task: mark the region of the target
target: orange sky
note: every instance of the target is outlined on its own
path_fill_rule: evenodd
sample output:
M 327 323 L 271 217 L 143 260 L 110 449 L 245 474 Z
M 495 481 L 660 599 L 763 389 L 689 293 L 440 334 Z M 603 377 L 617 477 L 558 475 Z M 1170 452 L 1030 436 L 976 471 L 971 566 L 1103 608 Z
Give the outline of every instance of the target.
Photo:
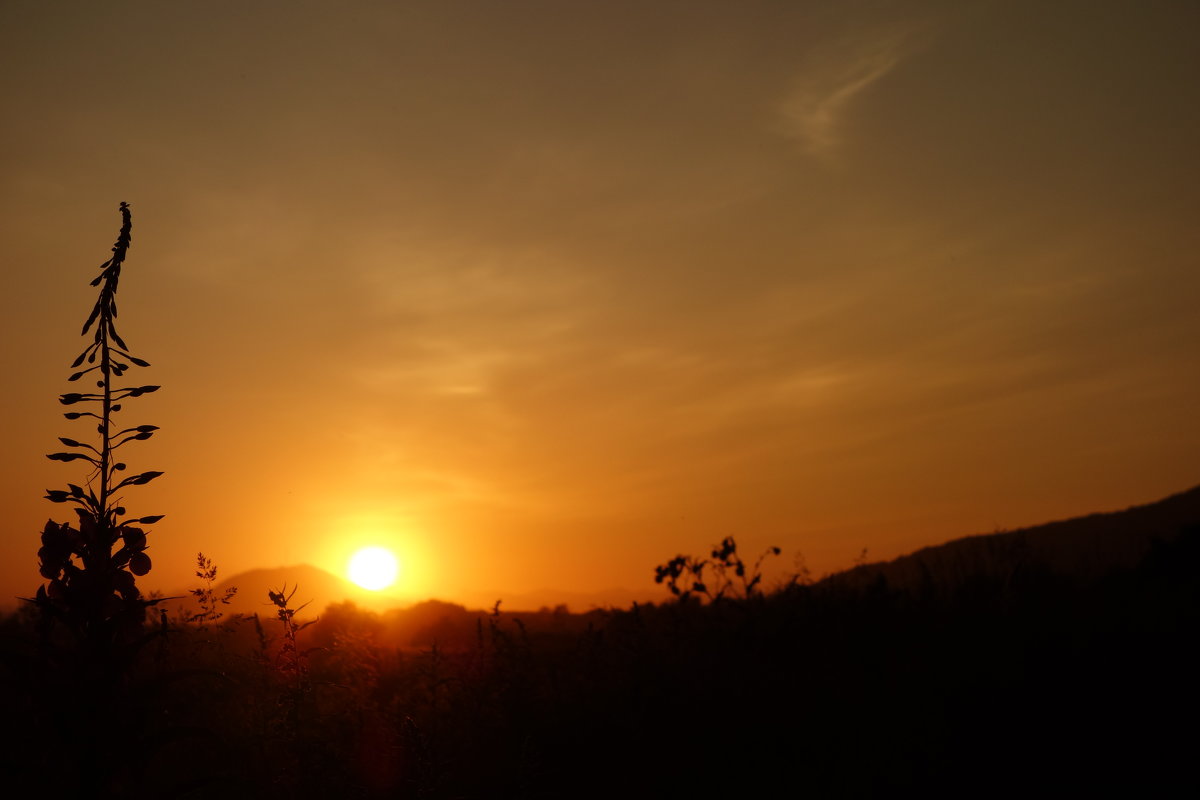
M 41 495 L 83 475 L 44 458 L 60 436 L 86 436 L 87 427 L 62 420 L 58 403 L 93 295 L 87 285 L 117 236 L 119 200 L 133 204 L 133 245 L 118 296 L 122 336 L 154 366 L 137 376 L 165 388 L 128 405 L 126 421 L 161 425 L 158 436 L 127 454 L 132 468 L 165 470 L 165 478 L 126 497 L 134 514 L 166 513 L 151 535 L 149 586 L 190 586 L 195 551 L 208 553 L 225 573 L 306 561 L 336 572 L 356 544 L 385 543 L 401 554 L 409 596 L 465 597 L 476 590 L 647 588 L 656 564 L 735 534 L 748 551 L 778 543 L 789 567 L 799 552 L 817 573 L 845 566 L 865 547 L 879 559 L 958 536 L 1146 502 L 1200 482 L 1200 315 L 1197 311 L 1200 191 L 1200 5 L 1178 2 L 795 3 L 6 2 L 0 10 L 5 308 L 0 324 L 7 422 L 0 491 L 7 512 L 0 580 L 5 597 L 35 591 L 37 534 L 46 517 L 67 518 Z

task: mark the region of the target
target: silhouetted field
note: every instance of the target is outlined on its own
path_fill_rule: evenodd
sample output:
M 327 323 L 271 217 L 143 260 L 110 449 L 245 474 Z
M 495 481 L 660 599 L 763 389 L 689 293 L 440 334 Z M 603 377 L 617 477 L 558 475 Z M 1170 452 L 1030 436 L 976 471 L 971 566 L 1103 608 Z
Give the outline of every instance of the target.
M 64 641 L 47 650 L 28 612 L 3 622 L 4 773 L 9 786 L 45 796 L 220 797 L 506 798 L 779 796 L 842 797 L 908 794 L 973 797 L 1118 791 L 1163 795 L 1199 788 L 1194 762 L 1200 660 L 1192 650 L 1200 625 L 1200 528 L 1152 545 L 1137 564 L 1086 580 L 1045 569 L 929 580 L 897 590 L 881 574 L 870 582 L 795 583 L 772 593 L 702 604 L 693 599 L 613 611 L 493 613 L 433 602 L 385 614 L 367 613 L 348 603 L 330 607 L 288 647 L 285 623 L 265 617 L 196 624 L 175 620 L 144 642 L 107 695 Z

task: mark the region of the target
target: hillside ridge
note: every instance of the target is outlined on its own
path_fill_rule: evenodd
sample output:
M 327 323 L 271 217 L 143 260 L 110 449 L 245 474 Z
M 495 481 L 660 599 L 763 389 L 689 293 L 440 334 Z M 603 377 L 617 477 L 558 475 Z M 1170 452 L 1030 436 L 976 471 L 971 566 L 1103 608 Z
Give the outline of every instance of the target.
M 884 579 L 891 588 L 916 589 L 932 580 L 944 589 L 954 589 L 975 578 L 989 578 L 1010 582 L 1018 572 L 1043 571 L 1087 584 L 1115 571 L 1135 568 L 1157 542 L 1173 542 L 1187 528 L 1200 525 L 1200 485 L 1162 499 L 1116 511 L 1092 513 L 1013 530 L 970 535 L 923 548 L 889 561 L 868 563 L 828 576 L 818 583 L 829 585 L 859 587 Z
M 1018 573 L 1040 570 L 1087 583 L 1117 570 L 1134 568 L 1158 541 L 1171 543 L 1188 527 L 1200 525 L 1200 485 L 1162 499 L 1116 511 L 1090 513 L 1013 530 L 968 535 L 923 548 L 891 560 L 864 564 L 825 576 L 816 585 L 836 587 L 864 587 L 882 579 L 893 589 L 916 589 L 934 582 L 940 589 L 953 590 L 978 577 L 1010 582 Z M 328 606 L 348 599 L 367 609 L 383 610 L 414 605 L 421 599 L 365 590 L 330 572 L 308 564 L 251 569 L 221 580 L 215 587 L 219 596 L 226 588 L 237 587 L 238 593 L 223 612 L 274 616 L 274 609 L 267 597 L 268 590 L 298 587 L 291 607 L 309 603 L 301 615 L 317 615 Z M 589 593 L 564 591 L 557 597 L 552 589 L 526 593 L 475 592 L 466 604 L 481 609 L 490 608 L 498 598 L 506 611 L 529 611 L 568 603 L 573 613 L 581 613 L 592 607 L 627 605 L 610 599 L 654 601 L 647 593 L 632 590 Z M 189 590 L 173 592 L 186 597 L 179 606 L 194 609 Z M 664 592 L 659 599 L 666 602 L 671 597 Z

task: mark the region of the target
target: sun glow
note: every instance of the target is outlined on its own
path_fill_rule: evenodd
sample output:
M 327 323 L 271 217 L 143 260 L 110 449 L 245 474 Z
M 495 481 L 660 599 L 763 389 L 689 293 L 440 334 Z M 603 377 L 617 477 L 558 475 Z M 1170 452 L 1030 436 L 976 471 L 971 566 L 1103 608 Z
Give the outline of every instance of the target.
M 359 550 L 351 557 L 348 567 L 348 573 L 351 580 L 358 585 L 369 590 L 376 591 L 384 589 L 393 584 L 396 579 L 399 567 L 397 560 L 392 552 L 382 547 L 368 547 Z

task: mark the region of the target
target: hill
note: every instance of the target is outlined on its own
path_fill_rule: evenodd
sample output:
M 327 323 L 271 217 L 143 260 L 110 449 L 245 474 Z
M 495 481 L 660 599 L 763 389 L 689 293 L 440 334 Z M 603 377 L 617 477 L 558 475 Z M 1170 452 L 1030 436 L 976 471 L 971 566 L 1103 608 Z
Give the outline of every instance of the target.
M 1007 584 L 1032 574 L 1048 574 L 1080 584 L 1090 583 L 1116 571 L 1131 569 L 1140 564 L 1157 542 L 1175 542 L 1184 530 L 1200 525 L 1200 485 L 1156 502 L 1121 510 L 1051 522 L 1014 531 L 969 536 L 916 551 L 888 562 L 870 563 L 826 577 L 821 583 L 830 586 L 861 587 L 884 580 L 890 588 L 913 590 L 934 586 L 942 592 L 955 592 L 971 580 L 985 579 Z
M 365 608 L 377 609 L 399 604 L 401 599 L 388 593 L 368 591 L 325 570 L 306 564 L 292 566 L 254 569 L 234 575 L 219 582 L 214 588 L 219 597 L 229 588 L 238 589 L 230 604 L 221 608 L 227 613 L 274 615 L 274 607 L 267 596 L 270 591 L 297 589 L 290 605 L 294 608 L 307 604 L 299 616 L 316 616 L 329 605 L 347 600 Z M 187 597 L 173 605 L 193 613 L 196 607 L 188 589 L 171 592 L 169 596 Z

